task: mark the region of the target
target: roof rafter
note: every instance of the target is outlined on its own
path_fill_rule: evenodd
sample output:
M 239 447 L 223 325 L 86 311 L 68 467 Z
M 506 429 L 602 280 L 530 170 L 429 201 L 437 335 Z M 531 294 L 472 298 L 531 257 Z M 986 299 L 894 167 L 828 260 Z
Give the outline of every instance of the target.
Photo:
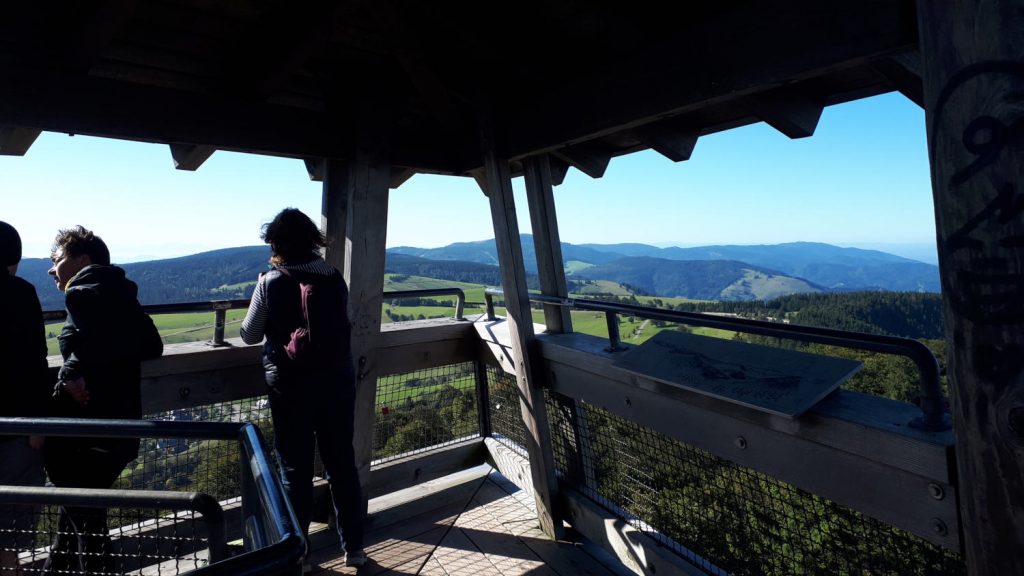
M 919 106 L 924 107 L 924 92 L 921 74 L 921 60 L 919 51 L 914 51 L 896 55 L 875 62 L 871 65 L 897 88 L 899 92 Z
M 611 158 L 611 154 L 598 150 L 592 146 L 587 144 L 581 144 L 552 151 L 551 154 L 561 159 L 592 178 L 601 178 L 606 170 Z
M 30 128 L 25 128 L 14 126 L 0 126 L 0 155 L 21 156 L 25 155 L 28 150 L 40 134 L 42 130 Z
M 169 146 L 176 169 L 186 171 L 195 171 L 215 152 L 216 148 L 210 146 L 178 144 L 170 144 Z
M 226 58 L 223 64 L 225 87 L 230 93 L 254 95 L 257 99 L 265 99 L 285 85 L 290 75 L 315 54 L 324 52 L 329 39 L 337 22 L 343 19 L 359 2 L 354 0 L 339 3 L 331 0 L 313 0 L 309 2 L 295 2 L 283 0 L 271 5 L 263 15 L 238 43 L 232 54 Z
M 789 138 L 795 139 L 808 137 L 813 135 L 824 108 L 824 101 L 810 98 L 787 89 L 779 89 L 758 94 L 744 99 L 742 105 L 753 114 Z
M 668 37 L 651 39 L 649 44 L 625 51 L 614 61 L 601 63 L 600 69 L 565 81 L 532 101 L 516 94 L 506 100 L 499 119 L 501 155 L 512 159 L 555 150 L 565 142 L 596 138 L 717 103 L 749 97 L 769 88 L 865 64 L 875 59 L 915 48 L 918 40 L 913 0 L 835 0 L 829 3 L 829 18 L 821 19 L 821 4 L 814 0 L 798 0 L 781 9 L 774 4 L 742 2 L 689 26 L 683 26 Z M 716 45 L 723 38 L 730 38 L 730 51 L 707 51 L 705 47 Z M 642 66 L 637 66 L 639 52 L 649 56 Z M 700 58 L 680 57 L 686 54 L 701 54 Z M 862 32 L 867 27 L 873 31 L 869 36 Z M 583 106 L 580 94 L 588 95 Z M 634 97 L 640 91 L 645 98 Z
M 684 161 L 689 159 L 695 147 L 700 134 L 699 129 L 683 124 L 672 118 L 661 122 L 653 123 L 635 128 L 632 131 L 636 138 L 663 156 L 674 162 Z

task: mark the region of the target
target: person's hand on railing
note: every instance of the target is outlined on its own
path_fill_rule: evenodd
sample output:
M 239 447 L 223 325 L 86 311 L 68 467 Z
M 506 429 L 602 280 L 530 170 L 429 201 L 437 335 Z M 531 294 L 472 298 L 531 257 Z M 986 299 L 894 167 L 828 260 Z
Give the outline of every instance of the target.
M 85 378 L 79 377 L 70 381 L 64 381 L 62 385 L 63 391 L 71 397 L 76 402 L 83 405 L 88 404 L 89 398 L 89 392 L 86 386 Z

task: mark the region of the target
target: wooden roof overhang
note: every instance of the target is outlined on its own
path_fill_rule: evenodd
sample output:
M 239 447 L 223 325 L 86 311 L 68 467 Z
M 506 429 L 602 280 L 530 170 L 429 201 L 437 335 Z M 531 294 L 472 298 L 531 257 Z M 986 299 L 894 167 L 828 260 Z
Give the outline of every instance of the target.
M 395 174 L 419 172 L 465 175 L 484 166 L 479 142 L 482 121 L 493 131 L 496 150 L 518 171 L 522 157 L 552 152 L 556 180 L 570 165 L 599 178 L 611 157 L 651 147 L 674 161 L 687 159 L 699 135 L 764 120 L 790 137 L 810 136 L 824 106 L 898 89 L 920 103 L 921 85 L 916 63 L 917 29 L 913 0 L 689 1 L 673 5 L 598 3 L 570 0 L 534 1 L 502 5 L 375 0 L 371 2 L 230 0 L 87 0 L 75 2 L 20 2 L 7 5 L 0 25 L 0 152 L 23 154 L 39 129 L 170 144 L 179 168 L 194 169 L 216 148 L 303 158 L 348 157 L 366 137 L 384 141 Z

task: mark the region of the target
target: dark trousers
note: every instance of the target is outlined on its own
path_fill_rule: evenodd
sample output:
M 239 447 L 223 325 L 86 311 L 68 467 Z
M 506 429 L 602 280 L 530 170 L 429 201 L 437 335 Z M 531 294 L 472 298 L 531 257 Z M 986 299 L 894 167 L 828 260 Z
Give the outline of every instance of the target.
M 58 531 L 43 569 L 45 574 L 59 574 L 66 573 L 81 574 L 120 573 L 115 566 L 107 524 L 107 512 L 106 508 L 61 507 L 58 516 Z M 124 460 L 109 453 L 83 449 L 65 450 L 46 453 L 46 467 L 50 479 L 55 486 L 104 489 L 110 488 L 125 466 Z
M 274 378 L 274 386 L 269 392 L 274 431 L 274 443 L 280 462 L 284 489 L 293 506 L 304 534 L 308 532 L 311 515 L 313 489 L 314 443 L 315 439 L 330 487 L 342 548 L 347 552 L 361 551 L 363 547 L 363 526 L 367 510 L 356 467 L 353 440 L 354 401 L 355 391 L 350 379 L 325 378 L 321 376 L 295 381 Z

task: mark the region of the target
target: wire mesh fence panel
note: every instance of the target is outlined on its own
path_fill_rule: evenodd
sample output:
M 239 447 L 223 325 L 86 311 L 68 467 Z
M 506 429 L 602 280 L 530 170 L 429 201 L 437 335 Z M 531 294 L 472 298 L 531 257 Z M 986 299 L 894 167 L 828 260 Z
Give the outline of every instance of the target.
M 232 440 L 143 439 L 137 459 L 128 465 L 113 487 L 127 489 L 193 491 L 208 494 L 221 501 L 240 496 L 239 448 L 237 442 Z M 158 420 L 253 423 L 259 427 L 269 446 L 272 446 L 273 436 L 269 405 L 266 396 L 262 396 L 143 416 L 149 420 Z
M 479 435 L 475 366 L 473 361 L 381 377 L 377 381 L 376 411 L 373 458 L 377 464 L 387 462 L 416 451 L 436 448 Z
M 960 575 L 966 573 L 961 557 L 911 534 L 747 468 L 735 464 L 614 415 L 602 409 L 549 393 L 547 401 L 558 475 L 642 531 L 710 573 L 744 575 Z
M 489 411 L 493 438 L 522 455 L 526 456 L 526 428 L 522 418 L 520 403 L 520 396 L 516 376 L 496 367 L 487 366 L 487 375 L 489 398 Z
M 72 574 L 89 575 L 116 574 L 181 574 L 209 564 L 209 541 L 206 525 L 201 514 L 142 508 L 106 508 L 17 506 L 17 510 L 29 518 L 28 524 L 19 524 L 18 529 L 0 528 L 0 540 L 4 556 L 0 568 L 0 576 L 36 574 Z

